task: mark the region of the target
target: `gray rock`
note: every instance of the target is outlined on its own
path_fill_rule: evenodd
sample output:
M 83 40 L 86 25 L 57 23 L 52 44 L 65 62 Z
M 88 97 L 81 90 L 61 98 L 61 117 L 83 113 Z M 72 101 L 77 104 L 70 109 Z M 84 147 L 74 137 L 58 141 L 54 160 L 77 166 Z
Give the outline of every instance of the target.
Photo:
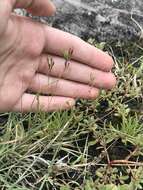
M 51 24 L 52 26 L 74 34 L 84 39 L 94 38 L 98 41 L 116 41 L 120 40 L 127 41 L 132 41 L 137 40 L 143 37 L 143 0 L 53 0 L 57 8 L 57 12 L 55 16 L 51 17 L 47 17 L 41 18 L 33 17 L 41 21 L 45 21 Z
M 125 40 L 123 41 L 132 40 L 136 40 L 143 36 L 143 31 L 142 29 L 143 25 L 143 0 L 53 0 L 57 7 L 57 14 L 49 20 L 53 26 L 72 33 L 81 37 L 85 39 L 92 37 L 99 41 L 110 41 Z

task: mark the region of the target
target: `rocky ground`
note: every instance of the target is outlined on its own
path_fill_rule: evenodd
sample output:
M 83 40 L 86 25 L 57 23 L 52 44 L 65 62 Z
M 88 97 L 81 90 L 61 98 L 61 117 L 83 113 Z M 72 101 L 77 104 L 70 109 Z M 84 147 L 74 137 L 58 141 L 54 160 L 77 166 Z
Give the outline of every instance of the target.
M 57 5 L 58 9 L 57 15 L 51 19 L 54 26 L 67 31 L 75 34 L 81 37 L 86 38 L 93 37 L 100 41 L 117 40 L 117 39 L 124 40 L 135 40 L 140 37 L 141 31 L 138 25 L 143 26 L 143 18 L 142 14 L 143 10 L 143 1 L 139 0 L 131 0 L 133 1 L 127 0 L 54 0 L 55 4 Z M 134 19 L 131 19 L 131 15 L 132 15 Z M 137 25 L 136 20 L 138 23 Z
M 57 12 L 55 16 L 50 18 L 39 18 L 53 25 L 53 26 L 72 33 L 81 37 L 85 39 L 92 37 L 99 41 L 114 41 L 121 40 L 125 41 L 132 40 L 137 40 L 143 37 L 143 29 L 142 31 L 143 23 L 143 1 L 141 0 L 84 0 L 53 0 L 57 8 Z

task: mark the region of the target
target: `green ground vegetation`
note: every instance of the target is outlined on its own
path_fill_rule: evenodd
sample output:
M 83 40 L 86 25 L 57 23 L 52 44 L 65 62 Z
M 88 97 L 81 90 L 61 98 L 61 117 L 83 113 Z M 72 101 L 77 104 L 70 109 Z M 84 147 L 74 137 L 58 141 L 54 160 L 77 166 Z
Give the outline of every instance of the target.
M 100 97 L 93 101 L 78 100 L 75 108 L 69 111 L 58 112 L 54 113 L 42 113 L 42 112 L 26 114 L 6 113 L 0 115 L 0 190 L 6 190 L 73 190 L 136 190 L 143 189 L 143 48 L 139 45 L 134 43 L 129 45 L 122 44 L 110 45 L 104 43 L 96 44 L 93 39 L 88 40 L 100 48 L 101 48 L 111 53 L 115 61 L 115 67 L 114 71 L 118 79 L 118 84 L 114 90 L 108 92 L 102 91 Z

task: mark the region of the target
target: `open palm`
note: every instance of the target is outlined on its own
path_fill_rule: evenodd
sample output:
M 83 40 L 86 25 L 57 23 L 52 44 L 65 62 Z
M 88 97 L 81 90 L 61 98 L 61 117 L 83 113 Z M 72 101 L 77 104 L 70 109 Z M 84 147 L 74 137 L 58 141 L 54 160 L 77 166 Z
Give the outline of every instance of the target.
M 35 15 L 46 16 L 53 14 L 55 9 L 52 3 L 46 0 L 23 0 L 19 1 L 13 0 L 4 0 L 0 2 L 0 111 L 19 111 L 24 112 L 33 111 L 37 111 L 39 108 L 44 111 L 50 111 L 62 109 L 67 109 L 74 105 L 76 98 L 87 98 L 91 99 L 97 97 L 100 89 L 110 89 L 115 85 L 116 81 L 114 75 L 110 72 L 113 65 L 113 61 L 111 57 L 105 53 L 86 43 L 77 37 L 70 34 L 39 23 L 35 22 L 29 18 L 17 16 L 12 13 L 12 10 L 17 7 L 26 9 Z

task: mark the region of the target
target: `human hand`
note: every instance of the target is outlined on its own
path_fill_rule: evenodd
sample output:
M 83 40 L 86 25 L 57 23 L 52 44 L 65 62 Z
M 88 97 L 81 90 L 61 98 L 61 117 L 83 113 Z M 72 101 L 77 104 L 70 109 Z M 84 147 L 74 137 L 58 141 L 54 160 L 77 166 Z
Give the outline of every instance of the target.
M 0 112 L 11 111 L 19 111 L 23 112 L 36 111 L 40 109 L 43 111 L 51 111 L 64 109 L 68 109 L 74 105 L 76 98 L 94 99 L 98 96 L 100 89 L 109 89 L 115 86 L 116 80 L 113 74 L 110 72 L 113 65 L 113 60 L 109 55 L 88 44 L 77 37 L 65 32 L 55 29 L 51 27 L 34 21 L 29 18 L 18 16 L 13 14 L 12 11 L 15 8 L 25 8 L 34 15 L 47 16 L 54 14 L 55 8 L 53 4 L 48 0 L 1 0 L 0 3 Z

